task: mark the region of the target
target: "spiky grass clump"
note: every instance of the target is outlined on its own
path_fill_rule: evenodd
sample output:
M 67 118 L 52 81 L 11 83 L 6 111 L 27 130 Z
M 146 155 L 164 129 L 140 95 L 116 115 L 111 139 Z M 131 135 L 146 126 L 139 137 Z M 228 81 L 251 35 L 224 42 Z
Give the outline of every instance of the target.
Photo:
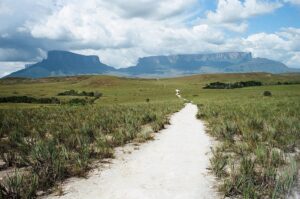
M 127 143 L 136 138 L 140 139 L 149 139 L 149 132 L 145 132 L 141 131 L 143 126 L 147 125 L 156 132 L 163 127 L 168 121 L 168 115 L 180 109 L 182 105 L 179 101 L 172 103 L 145 103 L 134 105 L 98 106 L 72 107 L 67 106 L 65 107 L 32 109 L 14 110 L 0 110 L 0 115 L 1 119 L 0 126 L 0 150 L 1 158 L 6 162 L 6 166 L 12 166 L 16 168 L 26 168 L 24 172 L 18 173 L 8 178 L 1 186 L 1 195 L 4 197 L 34 197 L 36 190 L 46 190 L 55 185 L 55 183 L 64 179 L 70 176 L 84 176 L 87 171 L 91 168 L 91 162 L 95 159 L 107 158 L 113 156 L 113 148 Z M 32 184 L 32 191 L 26 192 L 24 188 L 33 175 L 38 183 Z
M 211 161 L 211 167 L 216 176 L 220 178 L 223 182 L 219 188 L 226 196 L 233 197 L 241 196 L 244 198 L 284 198 L 295 181 L 298 167 L 294 159 L 298 157 L 294 150 L 300 146 L 300 104 L 298 98 L 270 98 L 268 99 L 251 99 L 243 101 L 231 99 L 212 102 L 199 106 L 199 112 L 198 117 L 208 121 L 209 133 L 220 141 L 221 145 L 213 150 Z M 296 154 L 293 157 L 289 154 Z

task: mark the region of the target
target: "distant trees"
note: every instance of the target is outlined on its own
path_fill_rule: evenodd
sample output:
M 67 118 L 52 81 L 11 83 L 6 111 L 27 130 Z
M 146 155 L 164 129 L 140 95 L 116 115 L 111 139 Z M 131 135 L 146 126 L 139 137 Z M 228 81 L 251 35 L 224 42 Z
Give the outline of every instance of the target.
M 256 81 L 239 81 L 241 82 L 228 83 L 218 82 L 214 82 L 207 84 L 202 88 L 204 89 L 231 89 L 247 87 L 258 86 L 262 86 L 263 84 L 262 82 Z M 290 82 L 283 82 L 277 81 L 279 82 L 268 83 L 264 85 L 287 85 L 300 84 L 300 82 L 296 81 Z
M 73 98 L 67 101 L 62 101 L 59 99 L 55 97 L 42 98 L 38 98 L 27 96 L 14 96 L 0 97 L 0 103 L 27 103 L 46 104 L 62 104 L 77 105 L 81 105 L 92 104 L 98 99 L 102 96 L 102 93 L 96 92 L 88 92 L 84 91 L 80 92 L 73 90 L 69 90 L 58 94 L 58 96 L 85 96 L 86 98 L 85 99 L 81 98 Z M 87 97 L 94 97 L 92 99 Z
M 81 105 L 92 104 L 98 99 L 102 96 L 102 93 L 96 92 L 88 92 L 82 91 L 84 92 L 79 92 L 72 90 L 57 94 L 60 96 L 85 96 L 85 98 L 73 98 L 67 101 L 65 100 L 61 100 L 55 97 L 41 98 L 37 98 L 29 96 L 14 96 L 0 97 L 0 103 L 26 103 L 45 104 L 62 104 L 77 105 Z M 88 98 L 88 97 L 92 97 L 93 98 Z
M 59 99 L 54 97 L 48 98 L 37 98 L 25 96 L 10 96 L 6 97 L 0 97 L 0 103 L 31 103 L 48 104 L 60 104 L 60 100 Z
M 83 91 L 81 92 L 73 90 L 68 90 L 60 93 L 58 93 L 58 96 L 81 96 L 79 97 L 85 96 L 86 98 L 85 99 L 81 98 L 76 98 L 70 99 L 67 103 L 67 104 L 74 105 L 81 105 L 92 104 L 98 99 L 102 96 L 102 93 L 98 92 L 91 92 Z M 93 99 L 88 99 L 87 97 L 93 97 Z
M 102 93 L 98 92 L 91 92 L 83 91 L 81 92 L 73 90 L 68 90 L 60 93 L 58 93 L 58 96 L 82 96 L 93 97 L 100 98 L 102 95 Z
M 277 82 L 277 85 L 287 85 L 300 84 L 300 82 L 296 81 L 292 82 Z
M 262 82 L 256 81 L 240 81 L 242 82 L 227 83 L 217 82 L 213 82 L 203 87 L 205 89 L 231 89 L 247 87 L 258 86 L 262 86 Z

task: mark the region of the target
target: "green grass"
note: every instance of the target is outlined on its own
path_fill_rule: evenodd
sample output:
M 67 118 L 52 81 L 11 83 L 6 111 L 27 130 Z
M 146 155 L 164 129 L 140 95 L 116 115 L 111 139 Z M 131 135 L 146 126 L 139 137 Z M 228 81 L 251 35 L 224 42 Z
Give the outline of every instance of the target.
M 185 77 L 162 79 L 148 79 L 122 78 L 106 76 L 89 76 L 35 79 L 8 79 L 0 80 L 0 97 L 12 96 L 55 97 L 64 100 L 71 100 L 73 96 L 57 96 L 58 93 L 73 89 L 77 91 L 98 92 L 103 94 L 93 105 L 77 106 L 64 105 L 20 104 L 9 103 L 0 105 L 0 141 L 1 159 L 5 160 L 7 166 L 18 169 L 14 174 L 0 184 L 0 197 L 22 198 L 35 197 L 37 190 L 47 190 L 66 178 L 73 176 L 83 176 L 91 167 L 91 163 L 95 160 L 113 156 L 113 148 L 132 141 L 141 142 L 150 138 L 151 131 L 159 131 L 168 120 L 168 115 L 182 108 L 182 102 L 175 95 L 175 89 L 180 89 L 183 97 L 199 105 L 198 117 L 206 120 L 210 134 L 218 140 L 220 144 L 213 149 L 213 155 L 211 159 L 211 169 L 221 181 L 219 189 L 227 196 L 233 197 L 256 198 L 264 197 L 275 198 L 283 197 L 289 192 L 295 181 L 295 176 L 299 168 L 296 150 L 299 146 L 299 139 L 300 85 L 272 85 L 278 82 L 299 82 L 300 74 L 292 74 L 274 75 L 263 73 L 253 73 L 251 74 L 230 74 L 198 75 Z M 228 83 L 251 80 L 263 82 L 264 86 L 237 89 L 219 90 L 202 89 L 206 84 L 218 81 Z M 264 91 L 271 91 L 272 97 L 263 96 Z
M 103 93 L 103 97 L 95 102 L 99 104 L 113 104 L 143 102 L 148 98 L 152 101 L 161 101 L 178 100 L 174 94 L 176 88 L 179 88 L 184 93 L 186 98 L 190 99 L 197 98 L 192 95 L 197 94 L 205 99 L 213 99 L 216 97 L 223 97 L 223 92 L 207 90 L 202 89 L 202 87 L 209 83 L 217 81 L 228 83 L 228 82 L 245 81 L 255 80 L 263 82 L 265 84 L 271 84 L 279 82 L 277 81 L 286 82 L 284 81 L 292 82 L 299 81 L 300 75 L 296 74 L 275 75 L 263 73 L 254 73 L 250 74 L 226 74 L 204 75 L 197 75 L 185 77 L 162 79 L 149 79 L 123 78 L 108 76 L 83 76 L 75 77 L 53 78 L 35 79 L 31 80 L 27 79 L 4 79 L 0 80 L 0 97 L 11 96 L 21 96 L 25 95 L 39 98 L 44 97 L 51 97 L 55 96 L 59 98 L 68 99 L 71 97 L 67 96 L 57 96 L 58 93 L 73 89 L 78 91 L 97 92 Z M 275 86 L 275 88 L 283 88 L 287 85 Z M 228 91 L 233 93 L 236 91 Z
M 172 103 L 140 103 L 135 105 L 91 106 L 70 107 L 66 106 L 46 108 L 7 110 L 0 110 L 0 143 L 1 159 L 5 161 L 7 167 L 24 168 L 26 172 L 19 173 L 10 178 L 0 186 L 0 194 L 3 198 L 14 196 L 24 198 L 29 197 L 34 197 L 37 190 L 46 190 L 56 184 L 55 183 L 64 179 L 70 176 L 83 176 L 91 167 L 93 160 L 111 157 L 113 156 L 113 148 L 127 143 L 135 139 L 139 141 L 150 138 L 142 134 L 143 126 L 147 125 L 151 127 L 152 133 L 164 128 L 164 124 L 168 122 L 168 116 L 182 107 L 182 103 L 179 101 Z M 31 185 L 33 189 L 26 189 L 28 182 L 32 179 L 37 179 Z
M 219 145 L 215 147 L 211 161 L 211 169 L 221 181 L 220 189 L 226 196 L 231 197 L 241 196 L 244 198 L 284 198 L 291 188 L 296 179 L 299 155 L 296 151 L 300 146 L 300 85 L 288 85 L 286 86 L 268 86 L 252 88 L 246 88 L 235 90 L 218 90 L 213 94 L 214 100 L 199 97 L 194 99 L 199 105 L 199 110 L 198 117 L 207 121 L 209 130 L 208 132 L 219 141 Z M 272 97 L 267 97 L 263 96 L 263 90 L 268 90 L 272 92 Z
M 0 80 L 0 96 L 4 96 L 23 95 L 37 97 L 51 97 L 55 96 L 62 99 L 69 99 L 69 96 L 57 96 L 58 93 L 73 89 L 79 91 L 90 91 L 103 93 L 101 99 L 95 102 L 102 105 L 105 104 L 113 104 L 143 102 L 148 98 L 152 101 L 178 100 L 174 94 L 174 89 L 170 89 L 170 85 L 160 80 L 136 79 L 121 78 L 105 76 L 81 76 L 83 77 L 60 78 L 56 78 L 32 80 L 23 80 L 15 84 L 14 80 Z

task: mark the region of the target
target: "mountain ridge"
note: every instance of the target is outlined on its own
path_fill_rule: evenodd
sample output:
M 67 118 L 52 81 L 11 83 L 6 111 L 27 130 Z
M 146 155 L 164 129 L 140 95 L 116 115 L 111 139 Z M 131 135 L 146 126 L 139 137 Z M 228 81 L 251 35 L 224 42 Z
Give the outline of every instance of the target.
M 259 72 L 280 73 L 298 71 L 287 67 L 284 63 L 264 58 L 253 58 L 252 53 L 250 52 L 230 52 L 203 54 L 189 54 L 167 55 L 152 56 L 139 58 L 137 65 L 126 68 L 116 69 L 101 62 L 98 56 L 92 55 L 87 56 L 65 51 L 54 50 L 48 52 L 48 56 L 40 62 L 31 65 L 21 70 L 12 73 L 5 77 L 25 77 L 34 78 L 60 76 L 68 76 L 94 74 L 105 74 L 125 76 L 131 76 L 144 77 L 148 76 L 159 77 L 166 77 L 179 76 L 191 74 L 216 73 L 232 73 L 255 72 Z

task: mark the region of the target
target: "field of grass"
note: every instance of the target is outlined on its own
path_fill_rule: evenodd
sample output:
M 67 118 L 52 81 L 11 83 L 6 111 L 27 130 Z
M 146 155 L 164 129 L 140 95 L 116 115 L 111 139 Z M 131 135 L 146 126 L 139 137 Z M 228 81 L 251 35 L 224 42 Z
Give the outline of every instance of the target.
M 46 190 L 55 184 L 55 182 L 60 181 L 70 176 L 82 176 L 88 171 L 93 160 L 105 158 L 113 156 L 113 148 L 124 144 L 135 139 L 138 142 L 143 142 L 152 137 L 151 133 L 160 130 L 168 120 L 167 116 L 181 108 L 182 106 L 181 102 L 169 103 L 148 103 L 144 102 L 136 105 L 118 105 L 108 106 L 90 105 L 79 107 L 59 107 L 11 110 L 0 110 L 0 119 L 1 123 L 0 130 L 0 143 L 1 159 L 6 163 L 5 167 L 25 168 L 25 172 L 19 173 L 9 178 L 0 185 L 0 192 L 4 198 L 27 198 L 34 197 L 37 190 Z M 145 125 L 150 126 L 153 131 L 142 131 Z
M 83 106 L 79 105 L 7 103 L 0 103 L 0 144 L 1 158 L 6 163 L 2 170 L 8 167 L 18 169 L 15 174 L 1 183 L 0 188 L 0 197 L 34 197 L 37 190 L 47 190 L 58 182 L 70 176 L 82 176 L 89 170 L 91 164 L 94 160 L 112 156 L 113 148 L 134 140 L 143 141 L 151 138 L 150 133 L 142 130 L 146 126 L 150 126 L 155 131 L 161 129 L 168 120 L 168 115 L 182 108 L 182 102 L 175 95 L 175 89 L 180 89 L 183 97 L 199 105 L 198 117 L 207 121 L 209 133 L 220 142 L 213 150 L 213 156 L 211 160 L 211 169 L 220 180 L 220 189 L 224 195 L 232 197 L 257 198 L 262 197 L 278 198 L 284 196 L 293 185 L 298 168 L 298 153 L 300 133 L 300 85 L 274 85 L 278 82 L 300 82 L 300 74 L 291 74 L 275 75 L 260 73 L 252 74 L 226 74 L 204 75 L 164 79 L 135 79 L 104 76 L 88 76 L 38 79 L 33 80 L 25 79 L 8 79 L 0 80 L 0 97 L 15 96 L 27 96 L 39 98 L 48 97 L 55 97 L 65 100 L 73 99 L 73 96 L 58 96 L 59 93 L 71 90 L 93 92 L 98 92 L 104 94 L 92 104 Z M 264 86 L 233 89 L 202 89 L 206 84 L 217 81 L 227 83 L 252 80 L 262 82 Z M 263 91 L 271 91 L 272 97 L 263 96 Z
M 279 82 L 295 82 L 300 80 L 300 74 L 295 74 L 275 75 L 263 73 L 254 73 L 250 74 L 225 74 L 203 75 L 197 75 L 185 77 L 162 79 L 147 79 L 123 78 L 108 76 L 85 76 L 73 77 L 55 78 L 35 79 L 31 80 L 25 79 L 14 79 L 0 80 L 0 97 L 13 96 L 29 96 L 41 98 L 46 97 L 69 98 L 65 96 L 57 96 L 58 93 L 73 89 L 77 91 L 90 91 L 102 93 L 103 95 L 100 99 L 96 101 L 96 104 L 113 104 L 143 102 L 148 98 L 152 101 L 174 101 L 178 100 L 174 94 L 174 89 L 179 88 L 184 93 L 186 98 L 192 99 L 196 96 L 193 95 L 201 95 L 203 92 L 203 98 L 208 99 L 219 93 L 222 97 L 222 92 L 201 89 L 202 87 L 209 83 L 217 81 L 224 82 L 249 81 L 252 80 L 260 81 L 266 84 L 273 84 Z M 7 108 L 7 105 L 0 104 L 0 108 Z M 278 88 L 285 88 L 283 84 L 282 86 L 275 86 Z M 20 106 L 17 104 L 12 104 L 16 107 Z
M 246 75 L 226 75 L 206 75 L 181 78 L 170 80 L 184 82 L 182 89 L 182 96 L 198 104 L 199 112 L 197 116 L 207 122 L 208 132 L 216 139 L 218 144 L 214 147 L 210 167 L 212 171 L 219 179 L 219 189 L 224 196 L 236 198 L 285 198 L 292 188 L 297 180 L 297 175 L 300 168 L 299 160 L 300 136 L 300 85 L 273 85 L 277 82 L 299 82 L 300 76 L 295 74 L 291 76 L 287 75 L 251 74 Z M 200 89 L 207 83 L 219 81 L 221 82 L 232 83 L 240 81 L 251 81 L 251 80 L 263 82 L 264 86 L 233 89 Z M 264 91 L 269 91 L 273 94 L 270 98 L 263 95 Z M 199 89 L 194 89 L 196 85 Z
M 77 91 L 88 91 L 99 92 L 103 94 L 100 100 L 96 100 L 96 104 L 112 104 L 145 102 L 148 97 L 152 101 L 178 100 L 174 94 L 175 87 L 171 87 L 159 79 L 152 80 L 148 79 L 134 79 L 103 76 L 80 76 L 82 77 L 59 78 L 55 78 L 32 80 L 18 80 L 16 85 L 16 80 L 8 80 L 0 81 L 0 89 L 1 91 L 0 96 L 15 96 L 13 95 L 21 96 L 23 95 L 37 97 L 51 97 L 55 96 L 61 99 L 71 98 L 64 96 L 57 96 L 58 93 L 73 89 Z
M 101 76 L 82 76 L 84 77 L 54 78 L 32 80 L 18 79 L 0 80 L 1 97 L 14 96 L 27 96 L 39 98 L 44 97 L 56 97 L 60 99 L 69 99 L 73 96 L 58 96 L 58 93 L 73 89 L 77 91 L 91 91 L 104 94 L 91 105 L 77 106 L 50 104 L 0 103 L 0 157 L 5 163 L 2 169 L 11 168 L 17 168 L 16 173 L 3 181 L 0 186 L 0 198 L 29 198 L 34 197 L 38 190 L 46 191 L 65 178 L 72 176 L 82 176 L 89 170 L 93 161 L 113 156 L 113 148 L 132 141 L 142 142 L 152 138 L 152 133 L 161 129 L 168 121 L 168 116 L 182 107 L 183 103 L 174 95 L 175 91 L 162 85 L 156 85 L 156 80 L 131 79 Z
M 208 132 L 220 142 L 213 150 L 213 156 L 211 159 L 211 168 L 214 174 L 219 178 L 221 182 L 219 187 L 222 193 L 229 197 L 256 198 L 285 198 L 286 194 L 290 191 L 296 178 L 299 167 L 300 127 L 300 85 L 287 85 L 285 86 L 268 86 L 253 88 L 246 88 L 235 90 L 221 90 L 213 91 L 205 98 L 193 98 L 199 107 L 198 117 L 208 122 Z M 272 96 L 268 97 L 262 96 L 265 90 L 271 91 Z

